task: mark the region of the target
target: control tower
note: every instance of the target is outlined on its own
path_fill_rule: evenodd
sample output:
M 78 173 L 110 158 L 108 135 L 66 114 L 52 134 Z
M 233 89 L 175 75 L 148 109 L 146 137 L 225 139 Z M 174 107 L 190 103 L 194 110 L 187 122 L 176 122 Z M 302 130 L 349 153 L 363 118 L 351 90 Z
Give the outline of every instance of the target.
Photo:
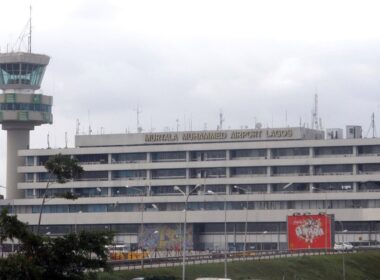
M 19 175 L 16 168 L 26 164 L 17 156 L 18 150 L 29 148 L 29 133 L 35 126 L 48 123 L 52 124 L 52 97 L 45 95 L 35 93 L 40 87 L 44 75 L 45 69 L 49 62 L 50 58 L 46 55 L 36 54 L 28 52 L 12 52 L 8 53 L 0 53 L 0 88 L 2 92 L 0 95 L 0 122 L 2 125 L 2 129 L 7 131 L 7 151 L 6 198 L 9 199 L 24 198 L 23 192 L 17 188 L 17 183 L 26 181 L 24 177 Z

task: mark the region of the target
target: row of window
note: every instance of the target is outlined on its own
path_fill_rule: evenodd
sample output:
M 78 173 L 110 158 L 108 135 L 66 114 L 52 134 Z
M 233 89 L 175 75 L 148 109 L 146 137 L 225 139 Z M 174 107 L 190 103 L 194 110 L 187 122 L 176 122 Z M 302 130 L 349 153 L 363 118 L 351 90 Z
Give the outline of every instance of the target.
M 189 173 L 189 178 L 226 178 L 229 170 L 229 177 L 274 176 L 301 176 L 322 175 L 342 175 L 354 174 L 353 164 L 337 164 L 335 165 L 319 165 L 311 166 L 307 165 L 299 166 L 276 166 L 268 167 L 264 166 L 246 167 L 233 167 L 227 168 L 223 167 L 213 168 L 192 168 L 188 169 Z M 80 178 L 74 179 L 77 181 L 102 181 L 113 180 L 132 180 L 159 179 L 187 179 L 187 168 L 178 169 L 151 169 L 149 174 L 147 170 L 125 170 L 103 171 L 85 171 Z M 380 173 L 380 163 L 372 164 L 357 164 L 357 174 L 367 174 Z M 38 182 L 46 182 L 49 178 L 49 174 L 45 172 L 39 172 L 34 179 L 34 173 L 25 173 L 25 182 L 32 182 L 35 180 Z
M 189 151 L 189 161 L 205 161 L 224 160 L 228 159 L 226 150 L 216 150 L 212 151 Z M 271 148 L 269 158 L 305 157 L 310 157 L 310 148 Z M 340 146 L 336 147 L 318 147 L 312 148 L 315 157 L 322 156 L 352 156 L 354 147 L 350 146 Z M 175 152 L 151 152 L 150 154 L 152 162 L 176 162 L 187 161 L 186 151 L 177 151 Z M 123 163 L 148 162 L 148 153 L 118 153 L 116 154 L 111 154 L 111 163 L 116 164 Z M 266 158 L 268 157 L 267 149 L 241 149 L 237 150 L 230 150 L 230 155 L 229 159 L 243 159 Z M 81 164 L 106 164 L 110 163 L 108 159 L 108 154 L 86 154 L 82 155 L 75 155 L 74 157 L 78 159 Z M 376 155 L 380 154 L 380 145 L 373 145 L 369 146 L 358 146 L 358 155 Z M 48 160 L 49 156 L 38 156 L 36 165 L 42 165 Z M 26 157 L 26 165 L 34 165 L 34 157 Z
M 24 63 L 5 63 L 0 65 L 0 84 L 9 85 L 16 84 L 20 84 L 31 85 L 35 86 L 39 85 L 43 76 L 45 70 L 45 66 L 36 64 Z
M 41 104 L 21 103 L 0 103 L 0 110 L 6 111 L 9 110 L 15 110 L 20 111 L 18 110 L 25 111 L 31 111 L 46 112 L 51 113 L 51 105 Z
M 359 200 L 314 200 L 280 201 L 230 201 L 224 202 L 223 198 L 220 198 L 221 201 L 212 202 L 208 201 L 196 202 L 188 202 L 187 205 L 189 211 L 206 211 L 219 210 L 224 211 L 225 205 L 227 210 L 277 210 L 284 210 L 289 209 L 301 211 L 308 210 L 312 211 L 317 209 L 322 212 L 328 209 L 341 209 L 364 208 L 380 208 L 380 200 L 373 199 Z M 162 211 L 182 211 L 184 208 L 184 202 L 160 203 L 117 203 L 97 204 L 54 205 L 50 204 L 43 207 L 43 213 L 93 213 L 122 212 Z M 35 205 L 33 206 L 16 206 L 13 210 L 16 214 L 31 213 L 40 213 L 41 205 Z M 11 208 L 13 206 L 2 206 Z
M 87 231 L 100 231 L 109 230 L 115 233 L 138 234 L 141 228 L 141 224 L 89 224 L 87 225 L 80 224 L 76 225 L 58 225 L 40 226 L 40 232 L 45 235 L 48 231 L 51 234 L 66 234 L 71 232 L 84 230 Z M 268 234 L 286 233 L 286 223 L 282 222 L 247 222 L 247 233 L 261 233 L 265 232 Z M 344 229 L 351 233 L 356 232 L 380 232 L 380 221 L 366 222 L 352 221 L 354 222 L 343 222 Z M 194 231 L 201 235 L 217 233 L 224 233 L 224 223 L 203 223 L 201 224 L 194 224 Z M 227 233 L 238 233 L 240 234 L 245 233 L 245 223 L 239 222 L 227 224 Z M 334 222 L 334 231 L 338 233 L 342 231 L 342 226 L 340 222 Z M 149 225 L 145 225 L 147 228 Z
M 191 185 L 188 189 L 191 195 L 196 195 L 200 193 L 206 193 L 210 191 L 219 194 L 225 194 L 230 192 L 232 195 L 239 194 L 264 193 L 304 192 L 342 192 L 353 191 L 353 182 L 332 182 L 330 183 L 315 183 L 311 184 L 307 183 L 253 184 L 242 184 L 231 186 L 229 191 L 227 185 L 204 185 L 198 188 L 196 192 L 191 192 L 195 187 Z M 140 186 L 100 187 L 76 188 L 73 189 L 67 188 L 51 188 L 46 191 L 45 188 L 39 189 L 26 189 L 25 194 L 26 198 L 42 198 L 47 191 L 47 197 L 58 197 L 69 192 L 79 197 L 100 197 L 107 196 L 111 197 L 118 196 L 153 196 L 182 195 L 178 190 L 176 186 L 167 186 Z M 371 182 L 363 182 L 357 184 L 357 192 L 376 191 L 380 191 L 380 182 L 375 181 Z M 186 193 L 186 186 L 179 186 L 177 187 Z

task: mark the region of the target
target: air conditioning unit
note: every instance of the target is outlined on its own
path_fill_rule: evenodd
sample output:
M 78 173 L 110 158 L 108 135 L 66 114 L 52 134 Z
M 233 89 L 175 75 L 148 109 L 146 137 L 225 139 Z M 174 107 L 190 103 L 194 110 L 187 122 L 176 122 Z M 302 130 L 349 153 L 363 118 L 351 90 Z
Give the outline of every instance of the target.
M 362 138 L 362 127 L 360 126 L 351 125 L 347 125 L 346 128 L 346 138 L 349 139 L 355 139 Z
M 337 128 L 331 128 L 326 130 L 326 135 L 327 139 L 343 139 L 343 129 Z

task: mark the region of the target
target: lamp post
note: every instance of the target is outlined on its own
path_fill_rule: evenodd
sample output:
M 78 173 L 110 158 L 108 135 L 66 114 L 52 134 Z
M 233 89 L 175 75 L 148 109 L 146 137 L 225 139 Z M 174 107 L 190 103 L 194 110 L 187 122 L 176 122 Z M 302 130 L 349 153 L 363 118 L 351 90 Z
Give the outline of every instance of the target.
M 337 221 L 340 223 L 342 232 L 342 246 L 343 250 L 342 255 L 342 276 L 343 280 L 347 279 L 346 278 L 345 263 L 345 247 L 344 246 L 345 237 L 344 239 L 345 234 L 349 231 L 345 229 L 344 230 L 343 222 L 341 221 Z
M 143 244 L 144 222 L 144 211 L 145 209 L 143 201 L 143 196 L 145 193 L 145 191 L 135 187 L 132 187 L 127 185 L 124 187 L 128 189 L 132 188 L 140 192 L 141 194 L 140 206 L 141 212 L 141 216 L 140 235 L 140 247 L 142 255 L 141 256 L 141 269 L 145 268 L 144 267 L 144 248 Z
M 261 241 L 261 252 L 259 253 L 262 253 L 263 249 L 263 241 Z M 268 231 L 267 232 L 266 230 L 262 232 L 263 238 L 265 235 L 266 233 L 267 235 Z
M 182 255 L 183 259 L 182 264 L 182 280 L 185 280 L 186 274 L 186 235 L 187 215 L 187 207 L 188 201 L 190 194 L 194 192 L 196 190 L 202 185 L 198 184 L 192 190 L 187 193 L 186 193 L 179 188 L 178 186 L 174 186 L 174 190 L 178 191 L 179 192 L 183 195 L 185 199 L 184 212 L 184 224 L 183 228 L 184 228 L 183 232 L 183 236 Z
M 244 242 L 244 256 L 246 256 L 246 254 L 247 246 L 246 248 L 247 242 L 247 236 L 248 218 L 248 201 L 249 199 L 248 194 L 249 196 L 247 189 L 240 187 L 239 187 L 235 185 L 234 187 L 235 189 L 244 191 L 244 192 L 246 195 L 246 204 L 245 221 L 245 225 Z
M 227 246 L 228 248 L 227 239 L 227 219 L 226 198 L 227 194 L 225 194 L 224 199 L 224 278 L 227 278 Z M 217 195 L 216 193 L 210 190 L 207 191 L 208 194 Z
M 74 231 L 75 229 L 75 234 L 77 234 L 77 225 L 78 221 L 77 220 L 79 216 L 82 212 L 83 211 L 78 211 L 75 217 L 75 226 Z
M 325 197 L 324 201 L 325 211 L 325 220 L 326 228 L 328 224 L 328 220 L 327 209 L 328 209 L 327 204 L 327 190 L 325 190 Z M 325 233 L 325 254 L 327 254 L 327 242 L 328 244 L 327 239 L 328 237 L 326 231 Z M 311 189 L 314 190 L 320 191 L 320 188 L 312 186 Z M 330 225 L 330 235 L 331 233 L 331 223 Z M 331 241 L 331 238 L 330 239 Z

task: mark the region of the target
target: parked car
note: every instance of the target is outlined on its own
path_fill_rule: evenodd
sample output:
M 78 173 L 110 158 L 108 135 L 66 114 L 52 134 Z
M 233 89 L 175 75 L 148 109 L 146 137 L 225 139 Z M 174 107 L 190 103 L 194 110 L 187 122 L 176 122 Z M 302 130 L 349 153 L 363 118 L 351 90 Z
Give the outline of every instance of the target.
M 349 243 L 346 242 L 342 243 L 339 242 L 334 244 L 334 250 L 340 251 L 347 250 L 347 251 L 349 250 L 353 250 L 353 245 Z

